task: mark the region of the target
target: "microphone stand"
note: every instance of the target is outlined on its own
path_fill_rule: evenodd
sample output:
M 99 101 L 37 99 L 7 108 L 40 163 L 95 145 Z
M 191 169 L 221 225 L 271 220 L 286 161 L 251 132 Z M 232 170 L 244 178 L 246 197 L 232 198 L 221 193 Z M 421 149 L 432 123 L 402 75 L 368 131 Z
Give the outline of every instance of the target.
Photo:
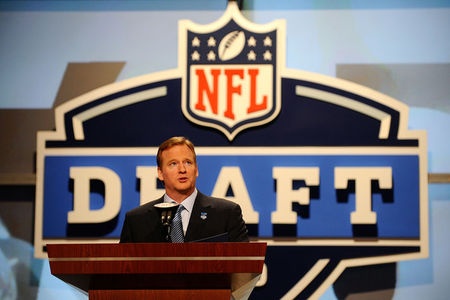
M 165 238 L 166 242 L 171 242 L 170 236 L 171 232 L 171 224 L 174 216 L 178 208 L 179 204 L 173 203 L 166 203 L 162 202 L 164 203 L 158 203 L 153 206 L 156 207 L 160 213 L 161 222 L 165 230 Z

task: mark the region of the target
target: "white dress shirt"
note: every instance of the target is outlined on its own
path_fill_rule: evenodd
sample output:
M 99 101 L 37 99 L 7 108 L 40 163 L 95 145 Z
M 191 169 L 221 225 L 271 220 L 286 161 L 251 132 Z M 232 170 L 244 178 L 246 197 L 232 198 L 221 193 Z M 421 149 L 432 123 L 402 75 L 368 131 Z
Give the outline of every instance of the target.
M 184 235 L 186 234 L 187 229 L 192 211 L 194 203 L 198 192 L 196 188 L 193 193 L 180 203 L 185 208 L 181 213 L 182 222 Z M 167 203 L 178 203 L 172 199 L 166 194 L 164 196 L 164 202 Z

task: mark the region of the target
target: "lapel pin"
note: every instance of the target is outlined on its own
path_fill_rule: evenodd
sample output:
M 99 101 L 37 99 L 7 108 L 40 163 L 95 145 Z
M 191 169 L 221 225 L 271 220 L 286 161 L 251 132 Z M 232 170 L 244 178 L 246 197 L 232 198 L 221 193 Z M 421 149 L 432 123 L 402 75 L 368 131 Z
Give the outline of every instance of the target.
M 200 218 L 203 220 L 205 220 L 207 217 L 207 213 L 205 212 L 201 212 Z

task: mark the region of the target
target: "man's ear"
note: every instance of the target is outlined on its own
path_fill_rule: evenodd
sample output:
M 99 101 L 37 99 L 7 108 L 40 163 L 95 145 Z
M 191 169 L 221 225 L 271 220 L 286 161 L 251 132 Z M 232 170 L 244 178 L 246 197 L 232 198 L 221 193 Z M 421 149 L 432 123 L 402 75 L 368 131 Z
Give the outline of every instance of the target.
M 158 175 L 158 179 L 163 182 L 164 180 L 164 178 L 162 170 L 158 167 L 157 169 Z

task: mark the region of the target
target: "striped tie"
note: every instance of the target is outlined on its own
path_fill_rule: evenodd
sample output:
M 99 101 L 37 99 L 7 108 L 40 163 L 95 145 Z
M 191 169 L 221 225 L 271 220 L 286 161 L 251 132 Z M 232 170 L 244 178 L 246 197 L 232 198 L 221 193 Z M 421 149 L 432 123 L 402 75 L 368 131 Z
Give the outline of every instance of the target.
M 185 209 L 182 205 L 179 205 L 174 218 L 172 222 L 171 233 L 171 239 L 172 243 L 182 243 L 184 242 L 184 238 L 182 222 L 181 215 L 182 210 Z

